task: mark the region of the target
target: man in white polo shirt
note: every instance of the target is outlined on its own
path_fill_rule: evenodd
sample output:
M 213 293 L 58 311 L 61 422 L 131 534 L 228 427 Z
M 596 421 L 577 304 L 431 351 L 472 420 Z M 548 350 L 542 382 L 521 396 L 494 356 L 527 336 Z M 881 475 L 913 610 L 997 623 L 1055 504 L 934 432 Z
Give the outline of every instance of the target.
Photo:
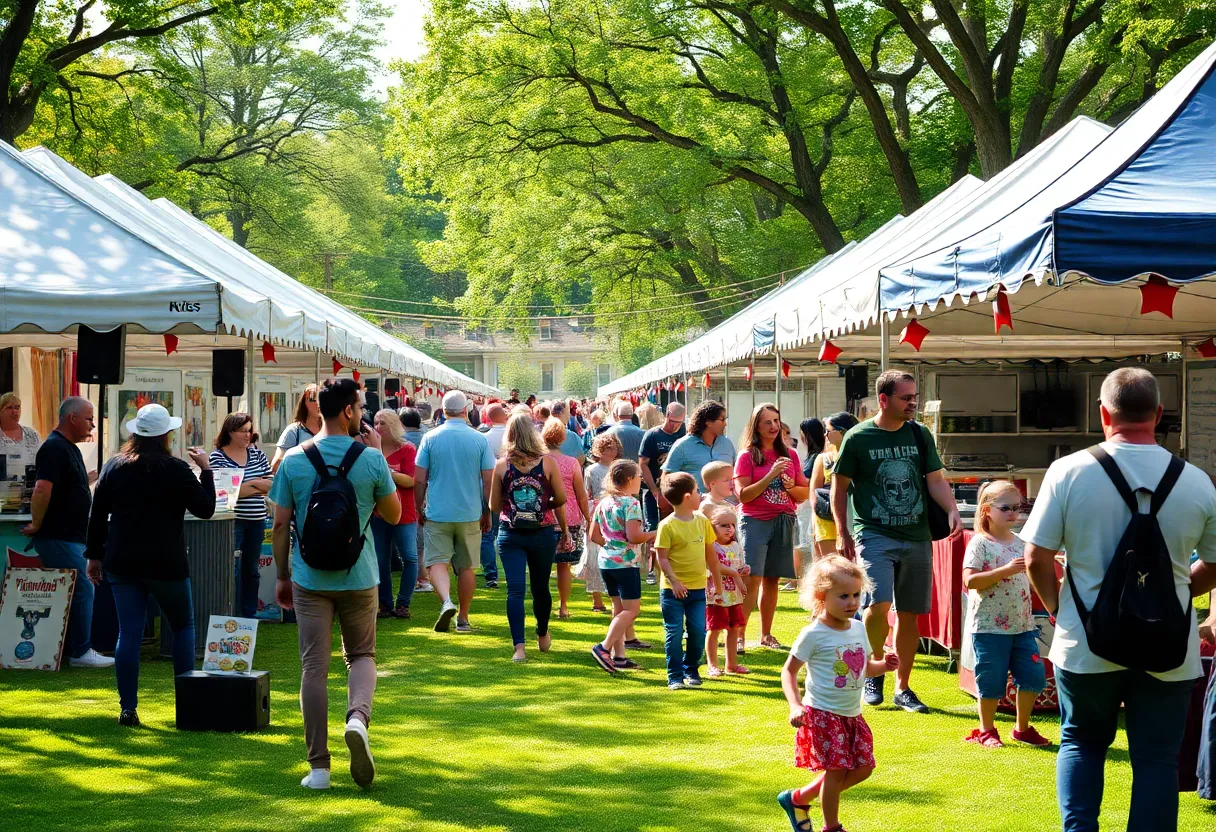
M 1115 737 L 1121 703 L 1124 709 L 1133 777 L 1128 829 L 1173 832 L 1177 829 L 1178 799 L 1177 763 L 1190 693 L 1201 672 L 1197 625 L 1192 607 L 1187 657 L 1179 667 L 1159 674 L 1125 668 L 1093 655 L 1070 589 L 1062 592 L 1053 561 L 1058 550 L 1066 551 L 1069 575 L 1083 603 L 1092 610 L 1108 567 L 1132 515 L 1109 476 L 1091 453 L 1082 451 L 1055 462 L 1047 472 L 1030 519 L 1022 531 L 1031 582 L 1047 609 L 1056 611 L 1056 627 L 1049 656 L 1054 666 L 1061 712 L 1061 740 L 1057 763 L 1057 792 L 1065 832 L 1097 832 L 1106 754 Z M 1101 443 L 1139 499 L 1142 513 L 1170 463 L 1171 454 L 1156 443 L 1156 429 L 1162 414 L 1156 378 L 1144 368 L 1122 368 L 1108 375 L 1101 388 L 1101 415 L 1106 442 Z M 1184 610 L 1192 598 L 1216 587 L 1216 490 L 1206 473 L 1188 463 L 1158 512 L 1158 521 L 1173 564 L 1175 589 Z M 1191 553 L 1198 551 L 1199 561 L 1190 567 Z

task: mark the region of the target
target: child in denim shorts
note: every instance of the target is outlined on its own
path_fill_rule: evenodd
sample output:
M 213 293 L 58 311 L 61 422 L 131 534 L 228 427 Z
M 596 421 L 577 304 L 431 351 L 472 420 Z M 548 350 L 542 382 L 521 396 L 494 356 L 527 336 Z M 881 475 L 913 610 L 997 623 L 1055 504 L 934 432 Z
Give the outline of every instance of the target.
M 979 702 L 980 728 L 973 730 L 965 740 L 990 748 L 1004 747 L 994 721 L 998 703 L 1006 695 L 1008 675 L 1012 674 L 1016 687 L 1016 727 L 1012 733 L 1013 740 L 1035 746 L 1045 746 L 1051 743 L 1029 724 L 1034 701 L 1046 685 L 1045 671 L 1037 644 L 1022 542 L 1012 532 L 1021 503 L 1021 493 L 1007 479 L 986 483 L 979 493 L 974 536 L 968 544 L 963 563 L 963 581 L 969 591 L 967 630 L 972 638 L 976 662 L 975 671 Z

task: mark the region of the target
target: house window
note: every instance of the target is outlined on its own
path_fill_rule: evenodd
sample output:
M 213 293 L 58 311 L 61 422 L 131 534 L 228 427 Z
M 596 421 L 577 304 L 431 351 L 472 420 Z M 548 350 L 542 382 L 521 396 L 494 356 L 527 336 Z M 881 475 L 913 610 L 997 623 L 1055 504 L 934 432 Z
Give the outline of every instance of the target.
M 455 371 L 470 377 L 474 377 L 474 361 L 453 361 L 448 364 Z
M 552 340 L 551 322 L 548 320 L 541 320 L 539 327 L 539 338 L 543 341 L 548 341 Z M 548 390 L 552 388 L 544 388 Z
M 431 338 L 435 337 L 435 324 L 430 322 L 425 322 L 423 325 L 423 338 Z
M 599 387 L 607 384 L 612 380 L 611 365 L 607 363 L 597 363 L 597 383 Z
M 554 363 L 546 362 L 540 364 L 541 370 L 541 392 L 552 392 L 554 389 Z

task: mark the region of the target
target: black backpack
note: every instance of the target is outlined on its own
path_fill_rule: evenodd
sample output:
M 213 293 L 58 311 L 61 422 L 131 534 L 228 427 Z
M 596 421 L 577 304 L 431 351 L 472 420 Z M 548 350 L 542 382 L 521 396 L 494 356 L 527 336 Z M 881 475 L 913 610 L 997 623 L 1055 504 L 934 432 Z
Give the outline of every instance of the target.
M 308 502 L 307 513 L 299 537 L 302 560 L 311 568 L 328 571 L 349 571 L 357 562 L 362 552 L 366 529 L 360 526 L 356 493 L 348 478 L 349 472 L 366 446 L 358 442 L 352 444 L 332 475 L 313 439 L 301 445 L 305 455 L 316 470 L 317 476 Z
M 1191 603 L 1184 611 L 1178 599 L 1172 562 L 1158 522 L 1157 514 L 1185 468 L 1185 463 L 1174 455 L 1157 487 L 1153 492 L 1149 512 L 1141 514 L 1136 496 L 1112 457 L 1098 445 L 1088 450 L 1102 466 L 1131 512 L 1132 518 L 1118 545 L 1104 576 L 1099 593 L 1092 609 L 1086 609 L 1070 575 L 1068 581 L 1091 653 L 1124 667 L 1152 672 L 1165 672 L 1181 666 L 1186 658 L 1191 628 Z

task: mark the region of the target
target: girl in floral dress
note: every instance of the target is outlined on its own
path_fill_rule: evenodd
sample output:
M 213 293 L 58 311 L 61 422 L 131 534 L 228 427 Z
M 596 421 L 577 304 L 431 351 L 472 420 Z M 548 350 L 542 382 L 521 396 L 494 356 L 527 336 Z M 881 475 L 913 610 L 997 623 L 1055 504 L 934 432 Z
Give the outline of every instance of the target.
M 994 721 L 998 703 L 1006 694 L 1008 676 L 1012 673 L 1016 688 L 1016 726 L 1012 733 L 1013 740 L 1035 746 L 1045 746 L 1051 743 L 1029 724 L 1033 703 L 1046 684 L 1045 671 L 1038 648 L 1022 542 L 1012 531 L 1023 499 L 1011 481 L 999 480 L 987 483 L 979 492 L 974 535 L 968 544 L 963 563 L 963 582 L 969 591 L 967 624 L 974 650 L 980 726 L 964 739 L 989 748 L 1004 747 Z
M 864 679 L 898 669 L 899 657 L 889 652 L 881 660 L 869 658 L 869 642 L 864 625 L 855 617 L 869 580 L 859 565 L 835 554 L 816 559 L 800 586 L 800 601 L 814 616 L 794 642 L 782 672 L 782 685 L 789 707 L 789 723 L 796 728 L 796 766 L 823 773 L 802 788 L 786 790 L 776 796 L 794 832 L 811 832 L 814 826 L 809 814 L 812 801 L 820 799 L 824 821 L 823 832 L 845 832 L 839 820 L 840 793 L 866 780 L 875 768 L 872 732 L 861 713 Z M 800 697 L 797 676 L 804 665 L 807 671 L 804 695 Z

